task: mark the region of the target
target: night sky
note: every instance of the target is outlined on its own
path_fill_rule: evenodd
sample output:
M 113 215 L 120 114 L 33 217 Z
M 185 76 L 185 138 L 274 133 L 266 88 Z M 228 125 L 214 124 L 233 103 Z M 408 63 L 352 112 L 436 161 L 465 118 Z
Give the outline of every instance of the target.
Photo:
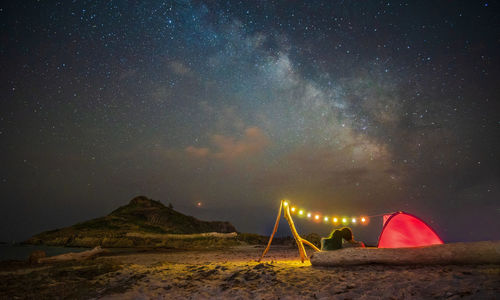
M 323 213 L 353 215 L 371 215 L 402 210 L 421 217 L 435 228 L 445 241 L 469 241 L 500 238 L 500 15 L 498 2 L 472 1 L 280 1 L 59 1 L 13 1 L 1 4 L 0 201 L 0 241 L 21 241 L 36 233 L 105 215 L 139 194 L 171 204 L 179 211 L 207 220 L 228 220 L 241 232 L 271 233 L 280 198 L 287 198 L 296 205 Z M 368 226 L 352 228 L 359 238 L 374 241 L 381 229 L 380 218 L 373 218 Z M 333 227 L 296 219 L 299 232 L 327 234 Z M 280 233 L 289 233 L 283 222 Z

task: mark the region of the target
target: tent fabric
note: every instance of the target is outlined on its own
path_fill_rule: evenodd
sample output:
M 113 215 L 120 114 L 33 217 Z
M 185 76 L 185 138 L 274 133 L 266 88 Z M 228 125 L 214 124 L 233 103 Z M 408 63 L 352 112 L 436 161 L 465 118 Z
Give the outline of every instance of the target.
M 414 247 L 434 245 L 439 244 L 443 244 L 443 242 L 433 229 L 423 221 L 417 217 L 404 212 L 398 212 L 393 214 L 386 220 L 384 215 L 384 226 L 381 233 L 378 244 L 378 248 L 399 248 Z

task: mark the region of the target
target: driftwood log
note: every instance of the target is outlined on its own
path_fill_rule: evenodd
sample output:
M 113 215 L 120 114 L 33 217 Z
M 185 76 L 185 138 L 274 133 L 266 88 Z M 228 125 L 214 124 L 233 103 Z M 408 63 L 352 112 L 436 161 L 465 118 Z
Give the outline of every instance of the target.
M 208 237 L 223 238 L 233 238 L 238 236 L 237 232 L 226 233 L 212 232 L 193 234 L 157 234 L 147 233 L 133 232 L 129 232 L 125 234 L 128 237 L 146 238 L 161 239 L 191 239 Z
M 76 253 L 74 252 L 64 254 L 48 257 L 38 259 L 38 263 L 51 263 L 63 261 L 76 260 L 83 260 L 91 258 L 104 253 L 108 251 L 104 249 L 103 249 L 99 246 L 87 251 L 79 252 Z
M 408 248 L 348 248 L 331 251 L 323 251 L 314 253 L 310 258 L 312 266 L 324 266 L 328 267 L 341 266 L 371 264 L 402 265 L 421 265 L 444 264 L 500 264 L 500 241 L 481 241 L 483 242 L 457 243 Z

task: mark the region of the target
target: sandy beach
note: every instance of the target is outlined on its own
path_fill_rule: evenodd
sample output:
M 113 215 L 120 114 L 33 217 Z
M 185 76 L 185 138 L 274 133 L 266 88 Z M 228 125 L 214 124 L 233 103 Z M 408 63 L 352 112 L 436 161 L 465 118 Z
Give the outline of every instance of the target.
M 500 292 L 500 265 L 392 266 L 375 265 L 327 268 L 314 267 L 308 262 L 301 263 L 296 249 L 289 246 L 273 246 L 262 264 L 256 261 L 262 250 L 263 246 L 239 246 L 224 250 L 194 251 L 158 251 L 115 253 L 84 261 L 31 266 L 24 263 L 3 263 L 0 270 L 0 299 L 180 299 L 299 299 L 477 299 L 498 299 Z

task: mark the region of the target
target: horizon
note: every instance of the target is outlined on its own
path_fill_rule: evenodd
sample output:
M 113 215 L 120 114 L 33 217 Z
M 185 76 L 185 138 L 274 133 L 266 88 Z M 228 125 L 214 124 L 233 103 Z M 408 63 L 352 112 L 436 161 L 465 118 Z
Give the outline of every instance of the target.
M 0 154 L 2 158 L 0 217 L 0 242 L 22 241 L 42 231 L 60 228 L 105 215 L 139 195 L 173 205 L 175 210 L 205 221 L 229 221 L 238 231 L 270 235 L 281 199 L 287 199 L 299 207 L 329 215 L 370 216 L 403 210 L 426 221 L 444 241 L 500 240 L 500 88 L 500 52 L 498 3 L 379 2 L 375 3 L 312 1 L 306 3 L 284 2 L 227 2 L 184 1 L 139 3 L 84 3 L 54 2 L 32 3 L 13 1 L 2 5 L 2 94 L 0 124 Z M 372 242 L 381 231 L 381 217 L 374 218 L 370 224 L 353 226 L 354 236 Z M 294 218 L 300 234 L 317 233 L 324 236 L 335 227 Z M 289 235 L 287 223 L 279 223 L 278 235 Z

